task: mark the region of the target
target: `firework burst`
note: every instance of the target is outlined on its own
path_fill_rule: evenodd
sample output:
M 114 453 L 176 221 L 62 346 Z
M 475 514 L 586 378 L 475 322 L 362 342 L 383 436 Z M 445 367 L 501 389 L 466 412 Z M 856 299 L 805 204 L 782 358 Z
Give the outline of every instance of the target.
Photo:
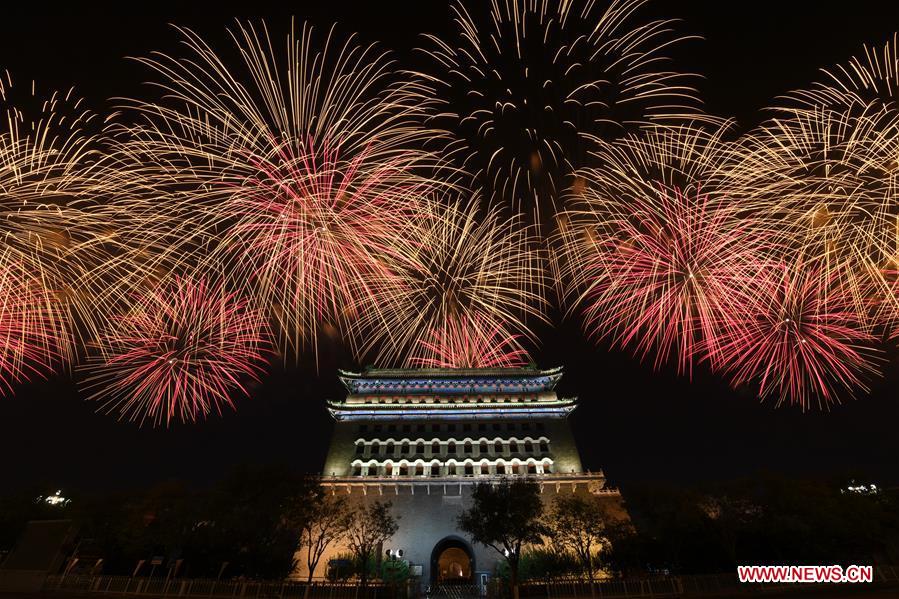
M 659 20 L 633 24 L 633 16 L 648 2 L 644 0 L 613 0 L 603 12 L 596 2 L 552 2 L 529 0 L 494 0 L 488 5 L 468 7 L 460 2 L 452 4 L 458 36 L 450 41 L 427 35 L 428 47 L 423 50 L 433 66 L 421 75 L 427 80 L 426 96 L 433 104 L 431 124 L 449 134 L 447 153 L 474 175 L 476 186 L 485 189 L 490 199 L 499 200 L 514 212 L 525 211 L 537 221 L 555 206 L 556 198 L 566 190 L 568 176 L 585 155 L 585 136 L 616 136 L 642 122 L 702 117 L 688 76 L 663 69 L 669 48 L 684 38 L 672 34 L 673 21 Z
M 724 128 L 710 133 L 690 127 L 672 129 L 661 128 L 612 143 L 600 143 L 595 168 L 578 171 L 584 183 L 566 211 L 560 233 L 567 285 L 566 294 L 573 309 L 582 309 L 587 331 L 597 338 L 610 338 L 614 344 L 631 348 L 643 358 L 654 352 L 656 366 L 675 358 L 680 372 L 690 372 L 695 361 L 701 354 L 718 363 L 717 329 L 726 318 L 727 298 L 740 290 L 740 278 L 749 276 L 760 258 L 761 238 L 751 236 L 749 227 L 721 189 L 719 168 L 726 162 L 729 146 L 723 140 Z
M 275 317 L 283 330 L 298 331 L 297 344 L 318 335 L 317 329 L 332 327 L 340 331 L 351 330 L 348 321 L 354 314 L 345 308 L 351 304 L 362 310 L 376 310 L 376 306 L 366 300 L 372 296 L 368 280 L 383 276 L 384 260 L 396 253 L 395 239 L 417 215 L 418 194 L 423 185 L 401 179 L 391 182 L 396 170 L 390 161 L 381 161 L 373 170 L 359 171 L 369 154 L 363 150 L 348 164 L 340 159 L 340 148 L 322 150 L 296 158 L 285 155 L 258 165 L 260 178 L 249 181 L 222 205 L 225 214 L 233 217 L 234 226 L 213 258 L 234 265 L 237 278 L 257 283 L 261 303 L 276 306 Z
M 545 306 L 543 301 L 544 271 L 529 227 L 521 227 L 517 219 L 504 220 L 495 209 L 485 211 L 479 208 L 477 196 L 469 202 L 446 203 L 433 201 L 423 206 L 416 221 L 407 224 L 404 238 L 379 278 L 373 280 L 370 299 L 378 309 L 365 311 L 357 324 L 360 328 L 359 338 L 368 341 L 362 351 L 376 353 L 376 362 L 388 364 L 403 362 L 410 365 L 441 362 L 466 362 L 479 365 L 498 359 L 517 360 L 525 355 L 519 339 L 533 339 L 526 319 L 542 319 Z M 486 348 L 492 343 L 501 344 L 494 351 L 472 353 L 472 348 Z
M 8 388 L 11 382 L 27 375 L 29 360 L 36 358 L 35 368 L 46 369 L 51 355 L 54 363 L 65 364 L 76 354 L 74 343 L 79 336 L 76 323 L 92 330 L 96 314 L 88 284 L 91 274 L 108 256 L 106 229 L 95 208 L 93 197 L 103 189 L 104 183 L 97 167 L 99 137 L 91 132 L 95 116 L 83 108 L 71 90 L 66 94 L 54 93 L 43 99 L 35 91 L 35 86 L 14 86 L 8 72 L 0 81 L 0 99 L 6 113 L 0 131 L 0 272 L 3 278 L 4 310 L 4 334 L 0 360 L 6 367 L 0 369 L 11 377 L 1 383 Z
M 837 276 L 824 274 L 814 265 L 800 261 L 789 266 L 770 263 L 746 281 L 747 289 L 731 307 L 727 324 L 722 330 L 719 346 L 726 372 L 730 374 L 734 385 L 756 384 L 761 398 L 776 397 L 778 406 L 785 403 L 800 405 L 804 411 L 815 405 L 822 410 L 839 401 L 840 395 L 865 387 L 865 378 L 875 372 L 876 352 L 872 350 L 875 338 L 865 331 L 859 318 L 852 291 Z
M 883 110 L 843 113 L 825 109 L 795 111 L 771 122 L 746 140 L 742 159 L 730 174 L 730 185 L 747 210 L 779 245 L 786 260 L 793 261 L 800 257 L 821 267 L 816 269 L 826 287 L 835 276 L 852 296 L 861 320 L 870 328 L 878 321 L 872 317 L 872 297 L 888 299 L 889 282 L 886 273 L 893 270 L 899 253 L 899 189 L 897 185 L 899 146 L 898 116 Z M 892 319 L 897 306 L 890 307 L 883 316 Z
M 136 300 L 134 306 L 111 323 L 113 327 L 95 343 L 97 351 L 84 366 L 87 376 L 85 386 L 91 393 L 90 399 L 101 402 L 103 410 L 142 424 L 147 421 L 168 426 L 174 421 L 194 422 L 213 413 L 221 415 L 223 408 L 234 408 L 234 396 L 246 394 L 245 381 L 257 379 L 270 352 L 265 317 L 245 301 L 217 284 L 186 278 L 163 283 Z
M 151 215 L 149 228 L 156 239 L 144 239 L 142 245 L 161 248 L 156 263 L 177 262 L 187 254 L 216 269 L 223 264 L 234 284 L 252 288 L 257 305 L 270 305 L 283 342 L 297 353 L 309 347 L 317 352 L 322 328 L 346 334 L 347 299 L 367 292 L 362 274 L 377 268 L 389 239 L 400 235 L 417 196 L 431 183 L 419 174 L 436 165 L 431 154 L 416 149 L 430 133 L 421 126 L 422 103 L 413 91 L 415 82 L 398 78 L 388 57 L 374 48 L 335 43 L 333 29 L 322 39 L 308 27 L 288 36 L 285 55 L 275 51 L 267 29 L 241 23 L 231 34 L 244 64 L 230 65 L 191 30 L 179 30 L 191 55 L 183 58 L 158 55 L 141 61 L 155 71 L 166 98 L 159 104 L 136 102 L 129 108 L 141 116 L 144 124 L 120 128 L 122 160 L 131 164 L 135 184 L 145 191 L 130 199 L 130 212 Z M 371 309 L 364 301 L 356 309 Z

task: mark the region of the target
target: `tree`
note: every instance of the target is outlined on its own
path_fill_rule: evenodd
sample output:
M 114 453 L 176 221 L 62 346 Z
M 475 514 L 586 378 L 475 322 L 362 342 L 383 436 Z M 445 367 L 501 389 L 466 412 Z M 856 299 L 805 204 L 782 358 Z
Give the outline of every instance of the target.
M 398 521 L 391 513 L 392 503 L 376 501 L 368 505 L 360 505 L 350 513 L 346 535 L 348 545 L 357 560 L 362 566 L 360 573 L 360 585 L 364 591 L 367 585 L 368 575 L 368 565 L 377 550 L 398 531 Z
M 577 556 L 592 585 L 594 580 L 594 553 L 608 545 L 606 531 L 609 515 L 594 497 L 587 498 L 574 494 L 557 496 L 554 501 L 551 513 L 551 535 L 555 543 L 572 552 Z
M 457 520 L 459 528 L 469 534 L 474 542 L 490 547 L 502 555 L 508 564 L 513 597 L 518 599 L 518 585 L 519 563 L 523 546 L 530 544 L 542 544 L 542 536 L 548 533 L 548 529 L 542 522 L 543 508 L 538 485 L 530 480 L 516 480 L 511 482 L 505 479 L 497 483 L 480 483 L 474 487 L 472 496 L 473 502 L 472 506 L 459 515 Z
M 306 550 L 308 574 L 304 597 L 308 597 L 314 573 L 322 557 L 329 546 L 346 534 L 351 522 L 351 514 L 345 498 L 327 494 L 321 486 L 313 486 L 308 491 L 293 498 L 289 507 L 287 517 L 293 522 L 300 533 L 300 546 Z
M 546 547 L 538 546 L 530 549 L 523 549 L 519 564 L 518 576 L 520 581 L 568 576 L 581 572 L 581 565 L 578 557 L 569 551 Z M 508 564 L 504 561 L 498 564 L 497 575 L 505 580 L 510 580 Z
M 310 481 L 284 467 L 276 466 L 255 467 L 243 466 L 237 468 L 211 491 L 195 520 L 196 524 L 192 530 L 190 551 L 185 556 L 189 561 L 205 563 L 205 570 L 210 574 L 219 571 L 223 562 L 229 563 L 226 575 L 254 578 L 284 578 L 295 569 L 295 556 L 299 542 L 298 523 L 286 517 L 293 499 L 306 494 Z

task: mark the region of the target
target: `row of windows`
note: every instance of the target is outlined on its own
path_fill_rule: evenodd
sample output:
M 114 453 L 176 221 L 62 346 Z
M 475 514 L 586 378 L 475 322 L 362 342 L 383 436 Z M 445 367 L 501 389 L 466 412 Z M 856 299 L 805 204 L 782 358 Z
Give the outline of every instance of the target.
M 394 424 L 383 425 L 379 424 L 359 424 L 358 433 L 377 432 L 416 432 L 454 432 L 458 430 L 469 432 L 476 430 L 480 432 L 505 430 L 510 431 L 520 430 L 525 431 L 533 430 L 540 431 L 545 430 L 545 424 L 541 422 L 523 422 L 519 423 L 511 422 L 473 423 L 467 422 L 462 424 L 450 423 L 430 423 L 404 424 L 400 425 Z
M 451 476 L 462 476 L 530 474 L 546 474 L 554 472 L 551 460 L 545 460 L 541 462 L 533 462 L 518 464 L 504 462 L 488 463 L 444 464 L 435 462 L 428 464 L 355 464 L 352 468 L 352 476 L 419 476 L 428 477 Z
M 416 454 L 417 455 L 491 455 L 523 452 L 529 454 L 539 453 L 543 455 L 549 454 L 549 441 L 541 440 L 537 442 L 529 440 L 521 441 L 513 439 L 508 441 L 482 441 L 475 443 L 468 441 L 461 443 L 454 441 L 441 442 L 435 441 L 428 443 L 421 441 L 414 443 L 375 442 L 369 443 L 357 442 L 355 449 L 356 455 L 387 456 Z
M 367 395 L 359 401 L 354 401 L 350 403 L 381 404 L 391 404 L 395 403 L 410 404 L 455 404 L 478 403 L 526 403 L 539 401 L 540 397 L 536 395 L 489 395 L 467 396 L 463 395 L 454 397 L 445 395 L 435 396 L 405 396 Z

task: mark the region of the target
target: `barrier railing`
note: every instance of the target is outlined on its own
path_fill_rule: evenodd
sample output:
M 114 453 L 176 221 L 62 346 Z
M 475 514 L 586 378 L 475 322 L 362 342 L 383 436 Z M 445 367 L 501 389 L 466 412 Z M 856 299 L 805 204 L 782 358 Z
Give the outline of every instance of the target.
M 173 579 L 117 576 L 92 576 L 71 575 L 48 577 L 44 589 L 51 591 L 75 591 L 91 593 L 161 597 L 193 597 L 216 598 L 223 597 L 292 599 L 306 597 L 306 583 L 298 581 L 257 581 L 198 579 Z M 385 592 L 386 586 L 380 583 L 369 583 L 364 593 L 357 583 L 331 583 L 313 582 L 309 587 L 308 598 L 313 599 L 380 599 L 386 599 L 393 596 L 394 592 Z
M 709 575 L 670 576 L 600 581 L 594 582 L 592 590 L 590 583 L 580 579 L 538 581 L 532 580 L 520 585 L 519 593 L 522 598 L 565 599 L 588 598 L 617 599 L 648 597 L 662 598 L 669 597 L 733 596 L 797 588 L 831 588 L 838 585 L 828 583 L 812 584 L 741 583 L 735 572 Z M 899 585 L 899 566 L 875 566 L 873 585 Z M 493 586 L 491 595 L 499 599 L 508 593 L 504 588 Z M 846 587 L 858 586 L 847 583 Z
M 717 596 L 740 596 L 787 589 L 832 588 L 835 584 L 742 584 L 734 574 L 723 574 L 687 576 L 667 576 L 597 581 L 592 586 L 582 579 L 531 580 L 520 584 L 519 593 L 522 599 L 600 599 L 659 598 Z M 306 583 L 302 581 L 256 581 L 105 576 L 48 576 L 44 589 L 50 591 L 77 591 L 83 593 L 130 595 L 147 597 L 252 598 L 300 599 L 306 597 Z M 413 589 L 400 585 L 387 585 L 378 582 L 369 584 L 364 593 L 357 583 L 336 583 L 316 581 L 309 585 L 308 599 L 390 599 L 415 596 Z M 899 586 L 899 566 L 875 566 L 873 585 Z M 465 585 L 445 591 L 432 593 L 432 597 L 442 599 L 460 599 L 479 596 L 480 588 L 475 585 Z M 488 588 L 489 599 L 503 599 L 510 595 L 507 587 L 494 578 Z

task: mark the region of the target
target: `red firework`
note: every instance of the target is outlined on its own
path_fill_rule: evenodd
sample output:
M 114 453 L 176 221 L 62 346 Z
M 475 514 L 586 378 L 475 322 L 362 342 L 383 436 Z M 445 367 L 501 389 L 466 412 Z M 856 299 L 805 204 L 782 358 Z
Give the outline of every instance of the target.
M 362 300 L 371 294 L 366 283 L 375 271 L 382 274 L 384 259 L 397 257 L 396 241 L 416 215 L 416 199 L 427 185 L 404 171 L 402 164 L 387 159 L 368 167 L 370 152 L 365 148 L 350 160 L 343 159 L 339 146 L 318 145 L 310 138 L 298 157 L 290 147 L 282 144 L 274 156 L 246 158 L 259 173 L 241 183 L 221 208 L 225 219 L 234 223 L 213 259 L 231 264 L 238 281 L 255 281 L 260 305 L 272 305 L 283 334 L 295 349 L 309 342 L 315 347 L 320 328 L 347 332 L 347 322 L 352 316 L 345 307 L 351 305 L 377 310 L 375 302 Z
M 529 359 L 529 355 L 520 345 L 520 336 L 507 334 L 502 327 L 494 325 L 482 318 L 461 316 L 457 319 L 451 319 L 431 332 L 430 339 L 426 339 L 421 342 L 423 351 L 417 353 L 423 356 L 409 360 L 414 367 L 433 368 L 513 368 L 525 366 Z
M 725 372 L 729 373 L 735 386 L 750 383 L 757 383 L 760 399 L 776 395 L 778 406 L 786 402 L 800 405 L 804 411 L 815 401 L 820 410 L 838 402 L 840 394 L 858 387 L 865 389 L 864 377 L 875 372 L 874 337 L 865 330 L 850 286 L 833 275 L 822 274 L 822 268 L 801 261 L 794 265 L 768 265 L 746 281 L 746 291 L 730 306 L 728 323 L 718 341 Z
M 25 382 L 36 376 L 45 376 L 57 362 L 62 361 L 62 348 L 68 345 L 67 337 L 60 326 L 59 314 L 55 312 L 55 303 L 44 287 L 21 269 L 13 267 L 3 259 L 0 263 L 0 395 L 12 394 L 17 383 Z
M 657 198 L 644 194 L 635 195 L 626 202 L 611 200 L 598 207 L 600 218 L 597 234 L 589 235 L 591 248 L 581 266 L 580 279 L 584 281 L 585 323 L 588 330 L 599 337 L 610 337 L 616 345 L 633 348 L 642 359 L 654 350 L 656 367 L 676 356 L 678 371 L 690 373 L 698 353 L 704 352 L 714 365 L 719 362 L 718 328 L 727 318 L 729 300 L 744 287 L 740 282 L 758 261 L 758 244 L 752 241 L 748 228 L 739 221 L 728 203 L 712 200 L 697 187 L 686 190 L 660 185 Z
M 233 396 L 247 394 L 244 384 L 245 380 L 257 380 L 270 349 L 265 321 L 261 313 L 219 285 L 210 285 L 203 280 L 177 279 L 171 283 L 157 286 L 126 314 L 112 321 L 113 330 L 99 341 L 100 355 L 90 360 L 87 386 L 94 390 L 91 399 L 103 402 L 103 409 L 142 424 L 149 419 L 156 425 L 177 420 L 194 422 L 214 413 L 221 415 L 223 407 L 234 408 Z

